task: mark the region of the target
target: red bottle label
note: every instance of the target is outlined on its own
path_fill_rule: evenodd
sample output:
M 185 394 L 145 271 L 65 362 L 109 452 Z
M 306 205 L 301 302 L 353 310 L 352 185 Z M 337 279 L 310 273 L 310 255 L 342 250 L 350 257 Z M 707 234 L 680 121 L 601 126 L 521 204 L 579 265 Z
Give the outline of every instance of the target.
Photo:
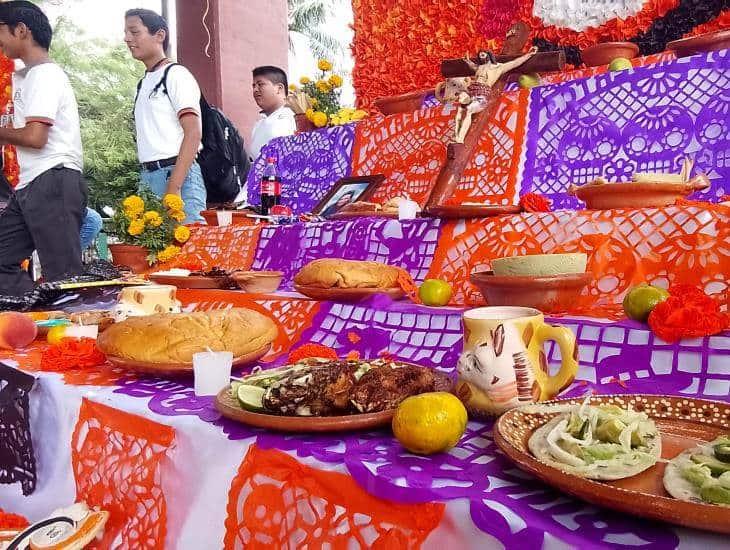
M 263 180 L 261 183 L 261 189 L 260 191 L 261 195 L 280 195 L 281 191 L 281 186 L 280 182 L 276 181 Z

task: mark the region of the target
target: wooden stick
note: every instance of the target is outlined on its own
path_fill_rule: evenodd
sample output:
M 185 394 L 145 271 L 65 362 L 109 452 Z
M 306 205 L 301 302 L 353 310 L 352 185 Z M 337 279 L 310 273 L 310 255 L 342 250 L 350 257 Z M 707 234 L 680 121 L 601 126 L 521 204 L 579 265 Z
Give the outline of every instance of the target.
M 561 70 L 565 64 L 565 52 L 561 50 L 554 52 L 539 52 L 514 71 L 510 71 L 508 74 L 516 73 L 521 74 L 525 74 L 545 72 L 550 72 Z M 441 74 L 446 78 L 472 76 L 476 73 L 469 67 L 464 59 L 448 59 L 441 62 Z M 516 59 L 518 55 L 510 56 L 496 55 L 497 62 L 502 63 Z M 478 58 L 473 58 L 474 63 L 479 64 Z

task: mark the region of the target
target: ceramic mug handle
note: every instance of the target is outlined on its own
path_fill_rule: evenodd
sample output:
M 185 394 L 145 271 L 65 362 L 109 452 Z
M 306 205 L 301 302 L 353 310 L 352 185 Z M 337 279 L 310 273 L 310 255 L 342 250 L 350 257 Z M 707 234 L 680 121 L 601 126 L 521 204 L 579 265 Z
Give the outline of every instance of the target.
M 554 397 L 574 380 L 578 370 L 576 337 L 569 328 L 542 324 L 537 327 L 535 338 L 538 347 L 541 349 L 547 340 L 554 340 L 560 347 L 562 361 L 560 369 L 555 375 L 551 376 L 547 375 L 541 392 L 544 399 L 550 399 Z

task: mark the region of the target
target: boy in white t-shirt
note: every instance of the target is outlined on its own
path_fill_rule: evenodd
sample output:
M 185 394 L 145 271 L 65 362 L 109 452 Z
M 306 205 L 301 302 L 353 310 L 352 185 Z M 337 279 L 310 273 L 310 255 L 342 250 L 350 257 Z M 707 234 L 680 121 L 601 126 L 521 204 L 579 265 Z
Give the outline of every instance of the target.
M 46 281 L 58 280 L 82 273 L 80 241 L 79 232 L 86 212 L 87 186 L 82 177 L 83 162 L 79 119 L 76 99 L 67 75 L 59 66 L 51 62 L 48 55 L 52 32 L 48 19 L 36 5 L 27 1 L 14 0 L 0 3 L 0 48 L 7 57 L 22 60 L 25 66 L 13 74 L 13 128 L 0 128 L 0 144 L 16 145 L 19 165 L 19 182 L 0 216 L 0 294 L 20 295 L 32 289 L 34 285 L 29 274 L 20 269 L 21 262 L 37 250 Z
M 145 64 L 146 72 L 138 88 L 134 109 L 138 155 L 142 167 L 141 175 L 142 184 L 161 197 L 169 193 L 181 196 L 185 205 L 185 224 L 203 221 L 200 212 L 206 208 L 206 190 L 200 167 L 195 159 L 201 147 L 202 134 L 200 104 L 201 92 L 195 79 L 188 69 L 176 64 L 172 66 L 165 53 L 169 43 L 169 29 L 165 19 L 151 10 L 133 9 L 125 13 L 125 41 L 133 57 Z

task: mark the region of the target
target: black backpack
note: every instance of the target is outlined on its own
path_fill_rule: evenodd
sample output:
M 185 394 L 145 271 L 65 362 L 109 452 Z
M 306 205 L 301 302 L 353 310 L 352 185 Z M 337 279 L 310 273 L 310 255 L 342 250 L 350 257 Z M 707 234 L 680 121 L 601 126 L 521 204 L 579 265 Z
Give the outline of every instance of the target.
M 208 203 L 225 203 L 233 200 L 245 184 L 250 167 L 250 161 L 245 151 L 243 139 L 233 123 L 217 108 L 209 104 L 201 93 L 200 105 L 202 128 L 202 148 L 197 157 L 205 184 Z M 178 63 L 171 63 L 166 67 L 161 80 L 150 93 L 154 95 L 161 87 L 168 98 L 167 79 L 169 71 Z M 137 86 L 137 94 L 135 104 L 142 84 L 141 79 Z

